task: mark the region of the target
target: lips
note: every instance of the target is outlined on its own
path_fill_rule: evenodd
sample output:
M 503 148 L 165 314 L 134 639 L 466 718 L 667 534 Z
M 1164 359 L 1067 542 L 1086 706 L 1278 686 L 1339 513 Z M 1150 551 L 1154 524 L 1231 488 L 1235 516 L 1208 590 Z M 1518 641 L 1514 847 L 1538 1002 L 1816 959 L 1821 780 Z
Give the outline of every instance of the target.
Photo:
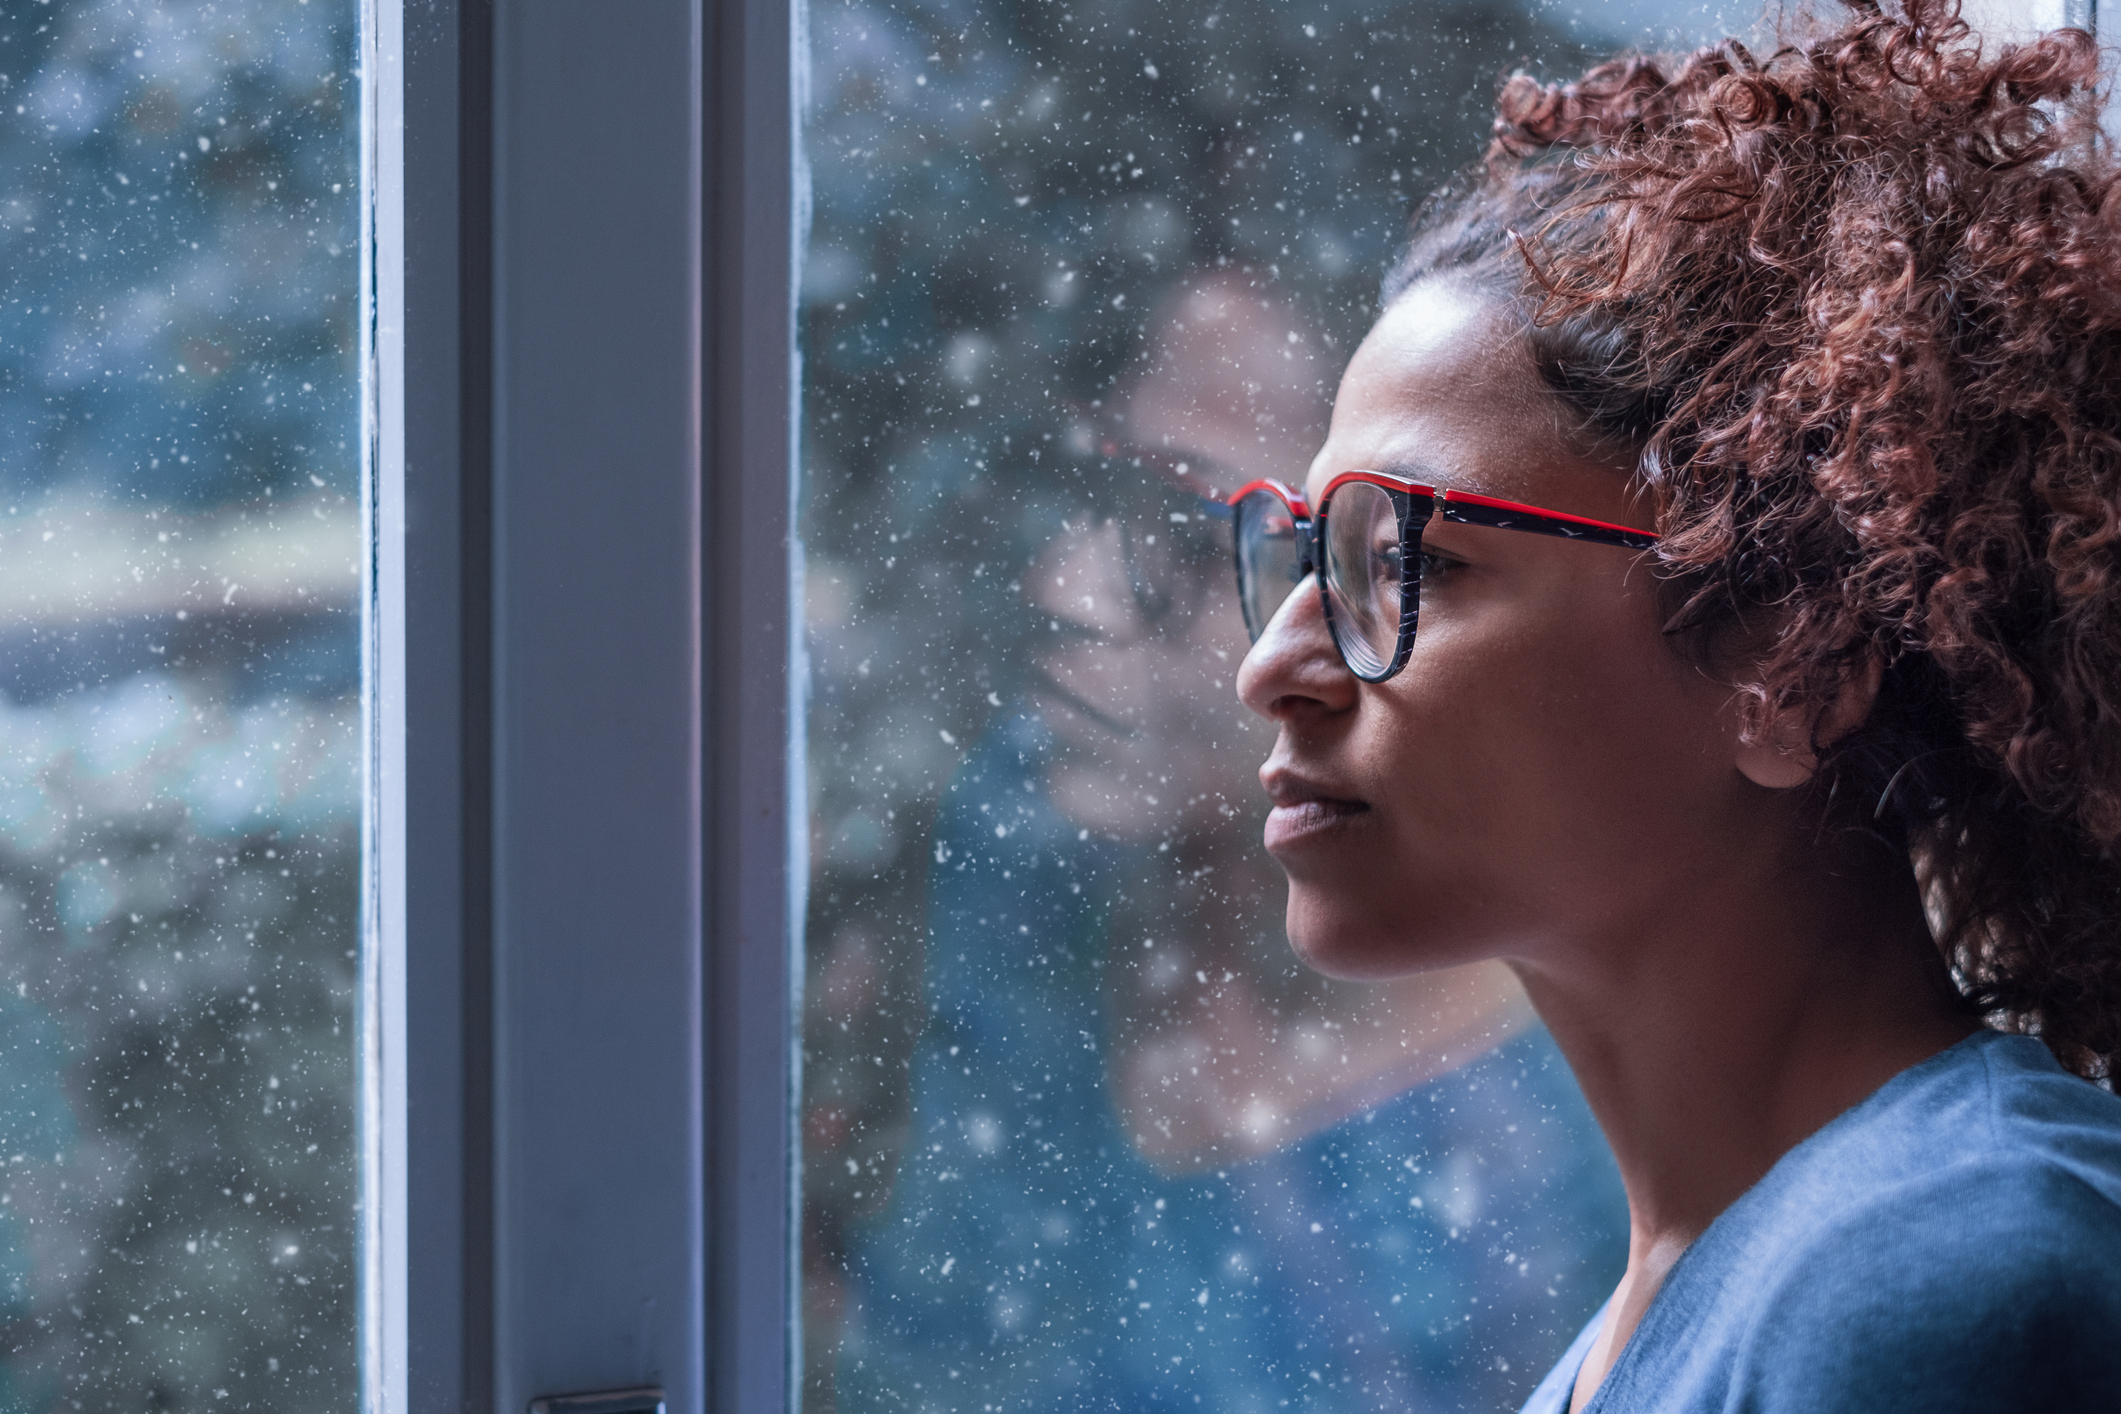
M 1370 806 L 1361 800 L 1336 794 L 1329 787 L 1300 778 L 1285 770 L 1271 766 L 1261 773 L 1273 806 L 1264 830 L 1264 847 L 1276 854 L 1330 837 L 1370 813 Z

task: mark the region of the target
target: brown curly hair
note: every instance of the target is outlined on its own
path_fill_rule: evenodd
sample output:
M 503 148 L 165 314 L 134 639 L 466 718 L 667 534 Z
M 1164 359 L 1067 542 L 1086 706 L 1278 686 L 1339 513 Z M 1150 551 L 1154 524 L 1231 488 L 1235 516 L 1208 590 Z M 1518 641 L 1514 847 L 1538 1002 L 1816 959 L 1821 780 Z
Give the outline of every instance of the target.
M 1620 56 L 1560 85 L 1514 76 L 1502 88 L 1487 163 L 1428 202 L 1384 294 L 1453 271 L 1519 303 L 1542 374 L 1598 439 L 1631 448 L 1656 498 L 1670 633 L 1705 657 L 1737 638 L 1753 727 L 1833 701 L 1856 675 L 1882 674 L 1868 720 L 1818 750 L 1813 800 L 1825 826 L 1871 831 L 1913 856 L 1952 969 L 1970 1003 L 1997 1025 L 2038 1034 L 2073 1072 L 2112 1085 L 2121 1055 L 2121 206 L 2120 178 L 2098 129 L 2098 53 L 2088 34 L 2065 29 L 2022 45 L 1982 45 L 1949 0 L 1908 0 L 1891 12 L 1856 2 L 1838 23 L 1799 14 L 1765 60 L 1733 39 L 1680 58 Z

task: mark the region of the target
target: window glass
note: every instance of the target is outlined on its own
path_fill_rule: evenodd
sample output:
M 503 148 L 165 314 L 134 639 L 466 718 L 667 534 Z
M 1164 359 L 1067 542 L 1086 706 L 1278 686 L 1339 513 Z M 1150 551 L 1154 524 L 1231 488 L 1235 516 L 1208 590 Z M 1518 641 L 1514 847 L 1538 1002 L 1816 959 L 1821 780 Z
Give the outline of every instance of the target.
M 356 1402 L 354 1000 L 359 892 L 360 501 L 357 12 L 351 0 L 29 0 L 0 7 L 0 679 L 0 1331 L 0 1406 L 9 1409 L 351 1409 Z
M 1271 736 L 1234 703 L 1233 674 L 1247 646 L 1215 493 L 1268 474 L 1299 484 L 1414 200 L 1481 154 L 1496 82 L 1509 71 L 1562 72 L 1628 38 L 1669 45 L 1720 27 L 1701 8 L 1606 5 L 1258 3 L 1253 0 L 813 0 L 807 147 L 816 207 L 801 293 L 811 849 L 802 1144 L 807 1409 L 1514 1409 L 1609 1291 L 1625 1260 L 1625 1213 L 1618 1177 L 1572 1078 L 1506 974 L 1489 966 L 1376 987 L 1325 982 L 1295 960 L 1282 936 L 1282 877 L 1257 844 L 1265 808 L 1255 774 Z

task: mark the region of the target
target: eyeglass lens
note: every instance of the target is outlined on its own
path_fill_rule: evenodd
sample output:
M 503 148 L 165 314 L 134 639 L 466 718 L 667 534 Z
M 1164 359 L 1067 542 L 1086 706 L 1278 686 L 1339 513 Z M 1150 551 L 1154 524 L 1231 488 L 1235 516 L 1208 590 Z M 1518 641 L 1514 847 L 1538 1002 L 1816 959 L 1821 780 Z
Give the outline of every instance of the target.
M 1296 538 L 1294 522 L 1287 504 L 1270 492 L 1261 489 L 1241 498 L 1234 511 L 1241 605 L 1250 636 L 1255 642 L 1301 578 L 1301 551 Z
M 1342 485 L 1333 495 L 1325 514 L 1324 572 L 1336 644 L 1350 669 L 1365 679 L 1380 679 L 1391 667 L 1397 651 L 1402 611 L 1402 547 L 1399 517 L 1391 496 L 1381 488 L 1363 481 Z

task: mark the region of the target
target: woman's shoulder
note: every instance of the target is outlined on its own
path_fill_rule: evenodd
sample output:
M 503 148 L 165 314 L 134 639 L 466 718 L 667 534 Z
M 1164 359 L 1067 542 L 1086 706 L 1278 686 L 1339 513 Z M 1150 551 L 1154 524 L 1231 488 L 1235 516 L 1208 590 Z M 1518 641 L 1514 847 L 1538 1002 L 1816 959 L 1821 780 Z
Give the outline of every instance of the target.
M 2061 1411 L 2121 1409 L 2121 1405 L 2121 1099 L 2059 1069 L 2037 1040 L 1984 1032 L 1904 1074 L 1794 1150 L 1706 1232 L 1676 1267 L 1601 1395 L 1600 1410 L 1747 1408 L 1765 1414 L 1826 1409 L 1878 1411 Z
M 2121 1404 L 2121 1098 L 2062 1071 L 2035 1039 L 1984 1033 L 1906 1078 L 1900 1092 L 1845 1116 L 1844 1133 L 1829 1135 L 1787 1196 L 1812 1209 L 1808 1216 L 1786 1204 L 1753 1272 L 1756 1295 L 1735 1354 L 1736 1385 L 1756 1391 L 1761 1409 L 2069 1409 L 2120 1408 Z
M 1847 1206 L 1785 1247 L 1742 1323 L 1733 1356 L 1732 1389 L 1751 1393 L 1742 1405 L 1764 1411 L 1852 1408 L 1880 1411 L 2061 1411 L 2121 1409 L 2121 1204 L 2053 1156 L 2003 1150 Z
M 2037 1039 L 1983 1032 L 1904 1074 L 1788 1156 L 1759 1188 L 1755 1213 L 1730 1215 L 1749 1227 L 1771 1266 L 1843 1268 L 1864 1252 L 1890 1251 L 1902 1258 L 1886 1279 L 1914 1281 L 1961 1249 L 1980 1254 L 1992 1285 L 2014 1258 L 2030 1262 L 2121 1259 L 2121 1097 L 2062 1070 Z
M 1836 1213 L 1852 1225 L 1928 1225 L 1949 1215 L 1962 1226 L 2009 1220 L 2012 1211 L 2031 1205 L 2063 1205 L 2090 1221 L 2121 1220 L 2121 1096 L 2063 1071 L 2039 1040 L 1983 1031 L 1891 1082 L 1793 1154 L 1790 1190 L 1818 1208 Z
M 2063 1071 L 2043 1045 L 2030 1037 L 1987 1034 L 1978 1048 L 1986 1073 L 1990 1120 L 1987 1144 L 1992 1162 L 2015 1168 L 2036 1168 L 2065 1172 L 2116 1206 L 2121 1206 L 2121 1096 Z

